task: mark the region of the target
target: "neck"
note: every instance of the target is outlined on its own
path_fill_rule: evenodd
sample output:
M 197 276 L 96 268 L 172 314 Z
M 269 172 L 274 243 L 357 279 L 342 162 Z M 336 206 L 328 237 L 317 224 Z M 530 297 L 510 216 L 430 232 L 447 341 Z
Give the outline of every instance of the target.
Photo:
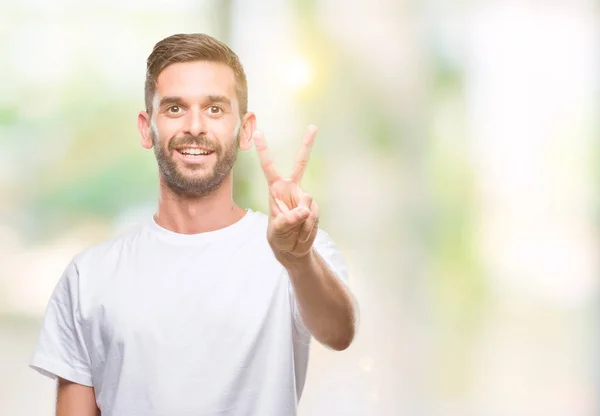
M 246 211 L 234 203 L 232 195 L 232 173 L 230 172 L 217 189 L 209 195 L 198 197 L 190 197 L 177 195 L 167 186 L 161 176 L 159 182 L 159 195 L 158 210 L 154 217 L 157 225 L 174 232 L 184 234 L 194 234 L 213 231 L 226 227 L 240 220 Z

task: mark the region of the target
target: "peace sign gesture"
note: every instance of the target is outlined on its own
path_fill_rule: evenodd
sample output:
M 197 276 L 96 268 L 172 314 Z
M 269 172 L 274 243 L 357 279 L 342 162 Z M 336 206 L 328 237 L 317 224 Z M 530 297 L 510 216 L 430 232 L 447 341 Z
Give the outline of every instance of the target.
M 269 243 L 274 252 L 276 258 L 284 265 L 292 263 L 309 253 L 318 231 L 318 207 L 310 195 L 302 190 L 300 184 L 304 171 L 308 163 L 312 146 L 317 132 L 316 126 L 309 126 L 296 157 L 293 170 L 290 179 L 283 179 L 277 171 L 271 158 L 262 132 L 254 131 L 253 138 L 260 162 L 268 183 L 269 191 L 269 221 L 267 235 Z

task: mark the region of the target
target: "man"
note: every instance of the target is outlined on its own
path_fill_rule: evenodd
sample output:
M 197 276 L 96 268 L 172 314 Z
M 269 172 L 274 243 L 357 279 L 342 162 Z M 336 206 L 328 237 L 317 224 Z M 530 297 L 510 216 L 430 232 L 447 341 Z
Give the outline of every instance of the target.
M 174 35 L 157 43 L 148 59 L 145 89 L 145 110 L 137 116 L 142 147 L 154 149 L 159 169 L 159 204 L 154 217 L 120 236 L 87 249 L 73 258 L 52 293 L 31 364 L 32 368 L 58 380 L 57 416 L 111 415 L 115 416 L 294 415 L 304 385 L 311 335 L 331 349 L 342 350 L 351 344 L 355 331 L 355 308 L 347 283 L 345 261 L 329 236 L 318 227 L 318 205 L 299 187 L 317 129 L 308 127 L 289 180 L 281 177 L 274 168 L 263 134 L 255 130 L 256 116 L 247 110 L 247 81 L 241 64 L 232 49 L 205 34 Z M 269 188 L 269 216 L 237 206 L 232 199 L 232 170 L 238 149 L 250 149 L 254 142 Z

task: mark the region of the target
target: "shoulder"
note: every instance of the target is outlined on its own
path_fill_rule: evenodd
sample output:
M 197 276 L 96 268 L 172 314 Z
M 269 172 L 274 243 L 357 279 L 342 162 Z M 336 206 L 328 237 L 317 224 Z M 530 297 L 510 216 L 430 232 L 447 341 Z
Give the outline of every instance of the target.
M 102 265 L 106 265 L 117 262 L 123 257 L 123 253 L 129 250 L 133 251 L 138 242 L 143 238 L 143 233 L 145 228 L 142 222 L 110 238 L 95 244 L 76 254 L 73 258 L 72 262 L 79 271 L 97 268 Z
M 319 228 L 314 243 L 315 248 L 320 252 L 339 252 L 338 247 L 329 233 L 322 228 Z M 266 232 L 268 225 L 269 218 L 267 214 L 257 211 L 248 210 L 248 215 L 251 215 L 250 222 L 254 232 L 265 231 L 264 236 L 266 240 Z
M 98 291 L 112 274 L 128 260 L 139 245 L 139 240 L 143 238 L 144 223 L 141 223 L 110 238 L 93 245 L 74 255 L 59 281 L 55 290 L 54 296 L 64 300 L 65 296 L 71 299 L 72 304 L 83 307 Z
M 316 251 L 329 267 L 343 282 L 347 283 L 349 279 L 348 267 L 346 259 L 342 252 L 330 234 L 322 228 L 319 228 L 313 246 Z M 268 215 L 261 212 L 252 211 L 248 213 L 254 216 L 252 223 L 254 228 L 255 235 L 259 237 L 267 248 L 268 246 L 266 232 L 268 225 Z
M 253 227 L 260 228 L 266 228 L 268 225 L 268 220 L 269 218 L 267 214 L 260 211 L 256 211 L 249 209 L 248 208 L 246 216 L 247 214 Z
M 269 219 L 268 215 L 262 212 L 249 209 L 248 208 L 246 216 L 244 219 L 247 225 L 244 229 L 244 238 L 248 238 L 248 240 L 254 242 L 261 241 L 266 244 L 267 242 L 267 235 L 268 223 Z

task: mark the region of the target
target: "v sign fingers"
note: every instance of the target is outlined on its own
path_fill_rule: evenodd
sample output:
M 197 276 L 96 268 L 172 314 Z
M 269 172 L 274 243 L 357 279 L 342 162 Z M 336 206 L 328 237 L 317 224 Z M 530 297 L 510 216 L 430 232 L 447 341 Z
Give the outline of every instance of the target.
M 309 126 L 296 156 L 292 173 L 290 178 L 282 178 L 276 169 L 262 131 L 254 131 L 253 138 L 260 164 L 268 183 L 270 212 L 267 233 L 268 241 L 277 259 L 284 265 L 296 262 L 310 251 L 315 238 L 318 220 L 318 209 L 310 194 L 303 192 L 300 183 L 310 157 L 311 150 L 317 131 L 316 126 Z
M 308 127 L 306 133 L 296 157 L 293 171 L 291 175 L 291 179 L 298 184 L 300 183 L 306 167 L 308 163 L 313 143 L 316 136 L 318 130 L 316 126 L 312 125 Z
M 281 178 L 275 167 L 274 163 L 270 155 L 264 136 L 262 132 L 257 130 L 253 134 L 253 139 L 258 155 L 261 166 L 266 178 L 269 185 L 271 185 L 275 182 L 281 179 Z

